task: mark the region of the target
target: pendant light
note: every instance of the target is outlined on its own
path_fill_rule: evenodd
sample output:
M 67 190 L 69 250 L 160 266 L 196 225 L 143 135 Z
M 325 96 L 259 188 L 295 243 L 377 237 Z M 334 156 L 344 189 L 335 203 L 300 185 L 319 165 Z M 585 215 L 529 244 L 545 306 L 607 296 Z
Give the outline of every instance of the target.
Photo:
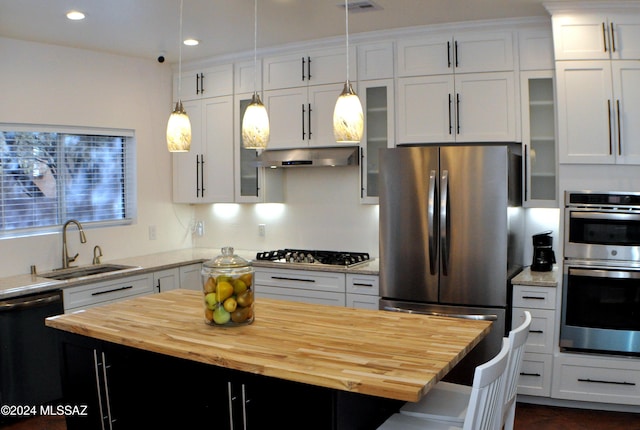
M 347 76 L 343 91 L 339 97 L 334 108 L 333 123 L 334 137 L 337 143 L 359 143 L 362 138 L 364 127 L 364 117 L 361 103 L 349 80 L 349 42 L 348 19 L 348 0 L 345 0 L 346 34 L 346 52 Z
M 177 93 L 178 99 L 175 108 L 168 121 L 166 134 L 167 142 L 167 147 L 170 152 L 189 152 L 191 144 L 191 124 L 188 115 L 184 109 L 180 98 L 181 86 L 181 64 L 182 42 L 182 20 L 183 0 L 180 3 L 179 41 L 179 62 L 178 89 Z
M 268 144 L 270 136 L 270 130 L 268 114 L 266 108 L 263 104 L 257 91 L 256 77 L 258 73 L 257 66 L 257 0 L 254 0 L 254 93 L 250 103 L 247 107 L 243 116 L 242 125 L 242 140 L 244 148 L 261 150 L 266 148 Z

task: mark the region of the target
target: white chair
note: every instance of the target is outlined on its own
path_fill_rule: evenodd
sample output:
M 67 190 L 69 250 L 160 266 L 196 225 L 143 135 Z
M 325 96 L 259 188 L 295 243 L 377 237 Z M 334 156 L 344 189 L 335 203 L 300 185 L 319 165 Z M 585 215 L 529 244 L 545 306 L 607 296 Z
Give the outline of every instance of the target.
M 445 422 L 460 426 L 464 423 L 471 392 L 471 387 L 464 385 L 440 381 L 418 402 L 408 402 L 400 410 L 401 414 Z M 504 400 L 502 410 L 502 420 L 505 430 L 512 430 L 515 417 L 515 412 L 517 388 L 517 383 L 522 364 L 525 344 L 528 336 L 531 323 L 531 312 L 524 311 L 524 323 L 509 332 L 510 349 Z
M 476 367 L 467 409 L 463 423 L 458 425 L 454 423 L 432 420 L 399 413 L 394 414 L 381 425 L 377 430 L 412 430 L 417 429 L 444 430 L 454 429 L 473 430 L 497 430 L 501 427 L 502 412 L 502 400 L 504 396 L 509 350 L 509 340 L 504 337 L 501 351 L 490 361 Z

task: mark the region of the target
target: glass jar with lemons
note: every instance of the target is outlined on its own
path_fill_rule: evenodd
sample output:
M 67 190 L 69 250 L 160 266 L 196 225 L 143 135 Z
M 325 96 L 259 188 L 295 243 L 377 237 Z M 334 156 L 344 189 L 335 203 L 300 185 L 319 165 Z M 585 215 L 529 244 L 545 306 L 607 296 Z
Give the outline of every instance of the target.
M 212 260 L 205 262 L 201 272 L 203 284 L 205 323 L 216 326 L 230 326 L 250 324 L 254 319 L 254 304 L 253 280 L 254 270 L 248 261 L 234 254 L 234 249 L 230 247 L 222 247 L 222 254 Z

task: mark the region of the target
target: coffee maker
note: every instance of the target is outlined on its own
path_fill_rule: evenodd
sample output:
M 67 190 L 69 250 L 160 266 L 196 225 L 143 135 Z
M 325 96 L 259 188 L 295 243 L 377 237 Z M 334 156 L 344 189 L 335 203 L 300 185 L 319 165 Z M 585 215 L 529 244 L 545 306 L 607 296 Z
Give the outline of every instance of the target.
M 533 260 L 531 266 L 531 271 L 545 272 L 553 270 L 553 264 L 556 263 L 555 254 L 552 248 L 553 238 L 551 235 L 551 231 L 544 232 L 533 235 Z

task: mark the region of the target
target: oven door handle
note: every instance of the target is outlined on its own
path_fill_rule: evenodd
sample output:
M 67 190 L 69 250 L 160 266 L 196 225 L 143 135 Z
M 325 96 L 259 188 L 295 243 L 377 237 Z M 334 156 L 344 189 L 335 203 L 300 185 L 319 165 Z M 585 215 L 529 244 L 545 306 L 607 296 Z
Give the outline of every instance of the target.
M 591 212 L 571 211 L 570 218 L 579 219 L 592 219 L 615 220 L 640 221 L 640 214 L 624 213 L 600 212 Z
M 630 271 L 608 270 L 591 269 L 569 268 L 569 275 L 590 277 L 601 278 L 631 279 L 640 279 L 640 271 Z

